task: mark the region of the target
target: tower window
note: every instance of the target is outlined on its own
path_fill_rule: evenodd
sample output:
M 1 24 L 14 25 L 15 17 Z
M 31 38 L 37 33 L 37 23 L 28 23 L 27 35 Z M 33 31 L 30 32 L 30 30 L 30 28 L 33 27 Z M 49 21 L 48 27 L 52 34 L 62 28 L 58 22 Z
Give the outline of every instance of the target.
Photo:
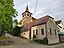
M 24 34 L 25 36 L 25 33 Z
M 26 15 L 29 16 L 29 14 Z
M 24 18 L 24 15 L 23 16 Z
M 25 15 L 26 17 L 26 14 Z

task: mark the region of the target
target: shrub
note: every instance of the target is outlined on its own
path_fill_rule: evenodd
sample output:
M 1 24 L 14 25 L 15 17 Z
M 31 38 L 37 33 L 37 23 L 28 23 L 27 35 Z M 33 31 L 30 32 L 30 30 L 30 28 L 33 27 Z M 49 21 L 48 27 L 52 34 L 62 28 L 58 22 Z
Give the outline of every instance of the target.
M 48 44 L 48 39 L 46 37 L 43 39 L 39 39 L 33 40 L 36 42 L 42 44 Z
M 37 38 L 36 37 L 36 35 L 33 35 L 33 39 Z
M 16 26 L 14 29 L 14 32 L 13 30 L 12 35 L 17 36 L 19 36 L 21 27 Z

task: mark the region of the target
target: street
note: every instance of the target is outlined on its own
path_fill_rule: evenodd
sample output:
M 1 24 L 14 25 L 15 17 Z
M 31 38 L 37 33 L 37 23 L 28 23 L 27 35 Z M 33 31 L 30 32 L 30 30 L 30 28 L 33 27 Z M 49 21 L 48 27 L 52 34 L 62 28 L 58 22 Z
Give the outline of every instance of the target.
M 44 45 L 33 42 L 28 41 L 30 40 L 22 39 L 23 38 L 13 36 L 9 34 L 6 34 L 6 36 L 12 38 L 13 39 L 15 43 L 12 45 L 4 46 L 0 46 L 0 48 L 64 48 L 64 43 L 55 45 Z

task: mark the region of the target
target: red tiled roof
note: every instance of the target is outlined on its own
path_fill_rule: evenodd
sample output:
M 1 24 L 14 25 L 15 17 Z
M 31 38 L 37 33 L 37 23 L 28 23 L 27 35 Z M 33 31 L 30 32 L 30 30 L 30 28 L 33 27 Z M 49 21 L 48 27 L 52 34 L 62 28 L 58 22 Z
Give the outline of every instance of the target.
M 57 25 L 61 23 L 61 20 L 57 20 L 59 21 L 55 21 Z
M 28 30 L 33 26 L 34 26 L 47 23 L 48 19 L 50 18 L 54 19 L 53 18 L 47 15 L 48 16 L 43 17 L 32 22 L 28 24 L 27 23 L 24 27 L 24 30 L 28 31 L 26 30 Z
M 32 19 L 33 21 L 38 20 L 36 18 L 32 17 Z

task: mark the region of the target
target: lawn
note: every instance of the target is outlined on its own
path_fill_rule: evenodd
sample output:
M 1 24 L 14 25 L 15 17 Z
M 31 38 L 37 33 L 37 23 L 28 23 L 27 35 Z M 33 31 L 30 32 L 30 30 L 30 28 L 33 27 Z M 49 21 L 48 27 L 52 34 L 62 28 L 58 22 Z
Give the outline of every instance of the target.
M 4 36 L 0 36 L 0 46 L 9 45 L 13 44 L 14 43 L 12 39 L 8 37 Z
M 11 38 L 3 36 L 0 36 L 0 40 L 7 40 L 11 39 Z

